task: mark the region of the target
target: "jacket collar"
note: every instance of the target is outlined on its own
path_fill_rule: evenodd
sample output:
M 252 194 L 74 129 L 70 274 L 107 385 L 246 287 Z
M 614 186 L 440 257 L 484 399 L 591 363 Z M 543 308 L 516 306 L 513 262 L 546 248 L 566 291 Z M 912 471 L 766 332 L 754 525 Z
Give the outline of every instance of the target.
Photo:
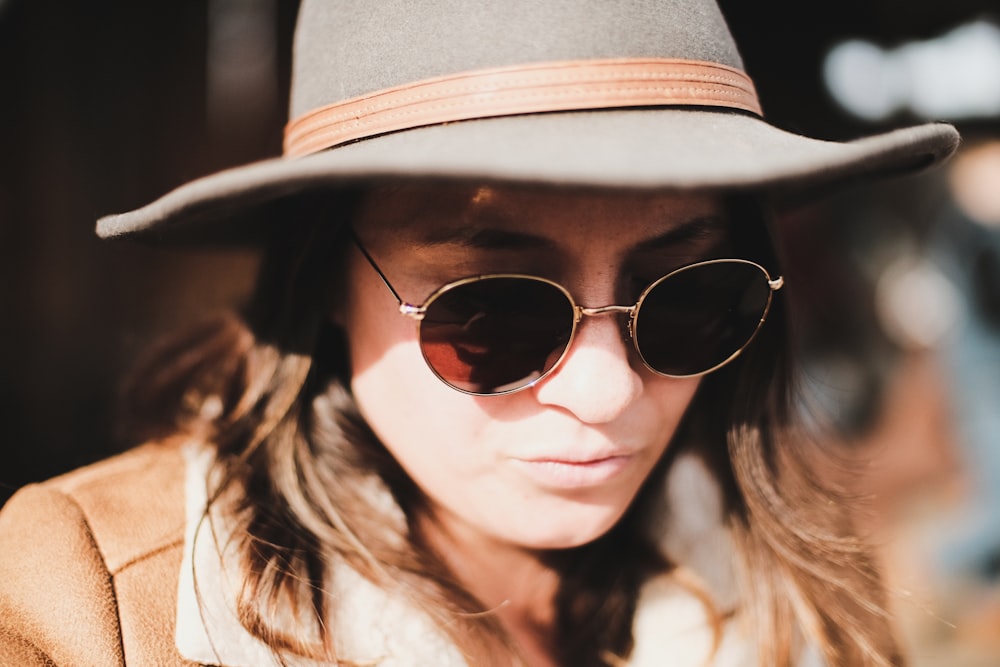
M 267 647 L 240 624 L 236 611 L 239 566 L 226 518 L 213 511 L 206 518 L 205 511 L 213 451 L 208 447 L 191 445 L 186 450 L 186 526 L 184 556 L 178 586 L 176 644 L 183 657 L 201 664 L 234 667 L 277 667 L 281 664 Z M 389 595 L 347 566 L 337 570 L 333 590 L 349 613 L 338 615 L 336 635 L 340 654 L 361 664 L 376 664 L 380 667 L 420 667 L 431 664 L 443 667 L 468 667 L 459 651 L 422 612 Z M 710 664 L 717 667 L 747 665 L 753 653 L 733 620 L 726 623 L 714 661 L 706 663 L 714 643 L 714 634 L 704 603 L 669 575 L 651 579 L 642 589 L 634 622 L 635 650 L 624 667 L 657 667 L 666 664 L 682 667 Z M 664 537 L 661 547 L 672 560 L 695 572 L 720 610 L 732 609 L 737 599 L 731 565 L 732 544 L 722 521 L 721 495 L 713 479 L 698 459 L 686 455 L 673 463 L 667 485 L 668 507 L 676 508 L 656 527 Z M 285 661 L 291 667 L 319 667 L 314 661 Z

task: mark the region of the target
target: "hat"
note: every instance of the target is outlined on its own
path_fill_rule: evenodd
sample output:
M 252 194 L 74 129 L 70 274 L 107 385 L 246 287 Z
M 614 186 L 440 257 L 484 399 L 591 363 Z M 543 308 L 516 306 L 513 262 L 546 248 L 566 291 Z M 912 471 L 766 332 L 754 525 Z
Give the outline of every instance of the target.
M 99 219 L 96 232 L 102 237 L 206 238 L 247 236 L 261 218 L 280 219 L 281 210 L 305 194 L 386 179 L 463 179 L 575 186 L 789 190 L 812 189 L 862 177 L 915 170 L 941 161 L 955 150 L 959 135 L 949 124 L 932 123 L 842 143 L 807 138 L 769 125 L 716 0 L 505 0 L 499 3 L 455 0 L 302 0 L 296 27 L 289 124 L 285 128 L 284 155 L 224 171 L 189 182 L 140 209 Z

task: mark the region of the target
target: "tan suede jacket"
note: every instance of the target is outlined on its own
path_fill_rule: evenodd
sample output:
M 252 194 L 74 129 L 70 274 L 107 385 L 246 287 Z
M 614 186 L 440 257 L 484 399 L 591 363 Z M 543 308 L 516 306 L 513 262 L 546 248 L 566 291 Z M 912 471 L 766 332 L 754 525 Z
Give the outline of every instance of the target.
M 195 539 L 204 516 L 206 483 L 214 452 L 201 446 L 146 445 L 114 458 L 19 491 L 0 512 L 0 667 L 60 666 L 75 667 L 226 665 L 230 667 L 277 667 L 274 654 L 242 627 L 233 611 L 241 572 L 221 554 L 232 526 L 222 514 L 214 524 L 219 542 L 211 530 Z M 469 667 L 457 650 L 422 613 L 346 568 L 331 583 L 331 591 L 349 613 L 340 615 L 334 632 L 341 655 L 358 662 L 386 667 Z M 715 635 L 701 599 L 666 575 L 652 578 L 641 590 L 634 621 L 635 648 L 625 667 L 744 667 L 752 662 L 753 648 L 734 621 L 727 622 L 717 651 L 713 651 Z M 736 604 L 729 578 L 731 545 L 720 521 L 721 503 L 717 488 L 697 462 L 681 458 L 670 469 L 668 492 L 674 510 L 662 527 L 664 551 L 678 563 L 686 563 L 705 581 L 722 609 Z M 316 663 L 296 659 L 290 665 L 316 667 Z M 202 574 L 196 587 L 192 575 L 195 569 Z
M 174 640 L 178 577 L 184 539 L 184 461 L 176 446 L 144 446 L 112 459 L 18 491 L 0 513 L 0 666 L 9 667 L 41 666 L 108 667 L 124 664 L 158 666 L 195 665 L 179 656 Z

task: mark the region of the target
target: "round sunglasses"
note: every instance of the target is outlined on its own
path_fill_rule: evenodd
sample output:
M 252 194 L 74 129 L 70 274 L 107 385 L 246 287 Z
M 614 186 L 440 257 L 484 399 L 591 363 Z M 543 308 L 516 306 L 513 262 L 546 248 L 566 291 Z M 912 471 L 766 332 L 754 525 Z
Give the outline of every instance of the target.
M 773 293 L 783 286 L 783 277 L 772 278 L 761 265 L 745 259 L 715 259 L 693 263 L 671 271 L 644 288 L 634 305 L 579 306 L 565 287 L 543 277 L 515 274 L 480 275 L 452 281 L 436 289 L 421 305 L 404 302 L 352 229 L 355 244 L 399 304 L 399 313 L 417 320 L 420 349 L 428 366 L 445 384 L 463 393 L 481 396 L 508 394 L 528 388 L 553 372 L 565 357 L 583 317 L 617 314 L 627 315 L 627 332 L 643 364 L 658 375 L 681 378 L 703 375 L 724 366 L 738 356 L 752 340 L 768 315 Z

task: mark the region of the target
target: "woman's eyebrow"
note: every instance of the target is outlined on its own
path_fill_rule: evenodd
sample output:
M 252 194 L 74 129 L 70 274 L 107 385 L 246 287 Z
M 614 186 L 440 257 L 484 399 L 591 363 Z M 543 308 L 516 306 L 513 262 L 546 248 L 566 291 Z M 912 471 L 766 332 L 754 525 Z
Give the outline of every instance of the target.
M 716 215 L 693 217 L 675 225 L 663 233 L 638 243 L 633 250 L 638 252 L 652 250 L 658 250 L 690 242 L 722 240 L 726 236 L 727 224 L 723 217 Z
M 464 225 L 433 228 L 422 233 L 416 241 L 419 246 L 430 248 L 450 245 L 483 250 L 515 250 L 534 249 L 553 250 L 559 248 L 556 240 L 541 235 L 489 226 Z M 637 244 L 633 251 L 657 250 L 686 243 L 707 240 L 714 240 L 724 237 L 726 230 L 726 222 L 721 216 L 707 215 L 684 220 L 662 233 Z
M 456 245 L 469 248 L 488 250 L 556 249 L 556 243 L 550 238 L 525 232 L 515 231 L 490 227 L 483 227 L 463 226 L 465 227 L 438 228 L 423 235 L 419 240 L 420 244 L 429 247 L 447 245 Z

